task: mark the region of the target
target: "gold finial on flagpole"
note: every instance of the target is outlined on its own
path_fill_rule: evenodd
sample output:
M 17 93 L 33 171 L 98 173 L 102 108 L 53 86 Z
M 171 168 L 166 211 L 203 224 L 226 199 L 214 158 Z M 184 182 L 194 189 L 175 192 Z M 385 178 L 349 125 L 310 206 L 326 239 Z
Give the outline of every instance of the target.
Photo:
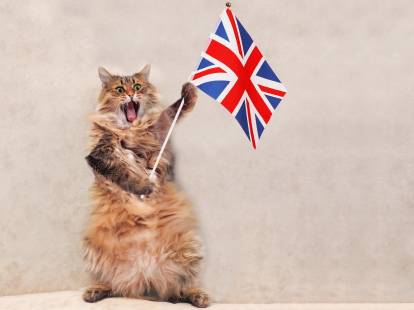
M 227 2 L 226 3 L 226 7 L 230 8 L 231 6 L 231 2 L 229 1 Z

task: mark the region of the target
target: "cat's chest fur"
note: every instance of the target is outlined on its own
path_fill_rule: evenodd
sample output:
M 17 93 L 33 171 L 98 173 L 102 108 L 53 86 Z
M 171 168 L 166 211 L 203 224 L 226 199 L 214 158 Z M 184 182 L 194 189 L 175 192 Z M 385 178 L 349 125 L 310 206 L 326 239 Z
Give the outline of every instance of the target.
M 129 129 L 122 132 L 120 136 L 120 144 L 130 164 L 137 164 L 143 168 L 146 172 L 148 176 L 155 163 L 160 151 L 161 145 L 165 137 L 165 133 L 157 131 L 154 127 L 147 124 L 129 128 Z M 157 168 L 157 177 L 160 182 L 170 178 L 173 173 L 173 156 L 170 144 L 167 144 Z

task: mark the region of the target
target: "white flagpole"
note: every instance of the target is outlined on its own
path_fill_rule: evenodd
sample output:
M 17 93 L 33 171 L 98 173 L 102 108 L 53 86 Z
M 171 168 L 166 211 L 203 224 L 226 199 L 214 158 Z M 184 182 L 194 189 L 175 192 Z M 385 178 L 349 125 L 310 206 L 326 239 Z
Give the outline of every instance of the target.
M 156 181 L 155 175 L 155 171 L 161 159 L 163 153 L 168 142 L 172 132 L 178 119 L 179 115 L 181 112 L 184 102 L 184 96 L 181 100 L 181 101 L 180 105 L 176 113 L 172 123 L 166 136 L 162 146 L 158 155 L 155 163 L 149 175 L 149 178 L 150 182 L 155 183 Z M 228 8 L 232 7 L 231 6 L 231 2 L 229 1 L 225 3 Z M 145 196 L 146 195 L 141 195 L 140 197 L 142 200 Z
M 165 139 L 158 155 L 155 163 L 149 175 L 149 180 L 153 183 L 155 183 L 156 179 L 155 178 L 155 171 L 158 165 L 169 139 L 174 128 L 184 103 L 184 96 L 181 101 L 180 105 L 178 109 L 171 125 Z M 229 1 L 225 3 L 228 8 L 232 7 L 231 6 L 231 2 Z M 142 197 L 144 195 L 141 195 L 141 199 Z
M 155 178 L 155 171 L 158 165 L 169 139 L 174 128 L 184 103 L 184 96 L 181 101 L 180 105 L 178 109 L 171 125 L 165 139 L 158 155 L 155 163 L 149 175 L 149 180 L 153 183 L 155 183 L 156 179 Z M 228 8 L 232 7 L 231 6 L 231 2 L 229 1 L 225 3 Z M 144 195 L 141 195 L 142 199 Z
M 158 155 L 155 163 L 153 167 L 149 176 L 150 181 L 154 183 L 155 181 L 155 171 L 159 163 L 166 146 L 173 130 L 183 106 L 184 102 L 184 96 L 181 100 L 181 101 L 180 105 L 176 113 L 168 132 Z
M 156 161 L 149 175 L 149 178 L 150 182 L 155 183 L 156 181 L 155 175 L 155 171 L 161 159 L 163 153 L 171 135 L 182 109 L 184 102 L 184 96 L 181 100 L 181 102 L 179 107 L 171 124 L 167 134 L 161 148 L 156 160 Z M 143 199 L 145 198 L 145 195 L 140 195 L 140 198 Z

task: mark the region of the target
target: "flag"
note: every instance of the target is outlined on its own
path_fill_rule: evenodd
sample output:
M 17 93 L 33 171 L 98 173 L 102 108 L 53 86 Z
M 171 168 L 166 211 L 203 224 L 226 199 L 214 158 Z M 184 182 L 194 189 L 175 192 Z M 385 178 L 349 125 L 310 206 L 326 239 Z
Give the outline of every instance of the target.
M 262 135 L 274 111 L 286 93 L 286 89 L 263 56 L 251 37 L 229 7 L 220 15 L 220 20 L 215 32 L 211 34 L 207 48 L 202 54 L 201 60 L 196 70 L 191 75 L 190 79 L 198 88 L 221 104 L 234 116 L 255 149 L 258 141 Z

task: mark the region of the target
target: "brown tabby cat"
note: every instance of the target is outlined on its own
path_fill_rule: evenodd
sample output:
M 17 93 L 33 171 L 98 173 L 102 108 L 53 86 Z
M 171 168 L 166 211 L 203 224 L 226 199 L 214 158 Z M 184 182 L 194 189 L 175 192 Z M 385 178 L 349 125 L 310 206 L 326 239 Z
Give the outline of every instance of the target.
M 154 164 L 167 131 L 182 99 L 163 110 L 157 98 L 156 88 L 148 81 L 150 68 L 147 64 L 140 72 L 130 76 L 121 76 L 113 75 L 103 68 L 99 68 L 99 75 L 102 82 L 102 88 L 96 113 L 92 118 L 91 138 L 92 142 L 90 154 L 86 158 L 95 175 L 95 181 L 91 191 L 94 206 L 84 239 L 85 252 L 84 256 L 95 283 L 84 292 L 83 299 L 88 302 L 95 302 L 104 298 L 114 296 L 121 296 L 173 302 L 188 302 L 198 307 L 207 307 L 210 299 L 199 287 L 198 278 L 199 265 L 202 258 L 200 243 L 195 230 L 195 221 L 189 204 L 173 183 L 173 157 L 170 146 L 166 148 L 156 172 L 157 176 L 155 183 L 149 181 L 148 175 Z M 196 88 L 191 84 L 186 82 L 181 90 L 184 103 L 181 116 L 192 110 L 197 98 Z

